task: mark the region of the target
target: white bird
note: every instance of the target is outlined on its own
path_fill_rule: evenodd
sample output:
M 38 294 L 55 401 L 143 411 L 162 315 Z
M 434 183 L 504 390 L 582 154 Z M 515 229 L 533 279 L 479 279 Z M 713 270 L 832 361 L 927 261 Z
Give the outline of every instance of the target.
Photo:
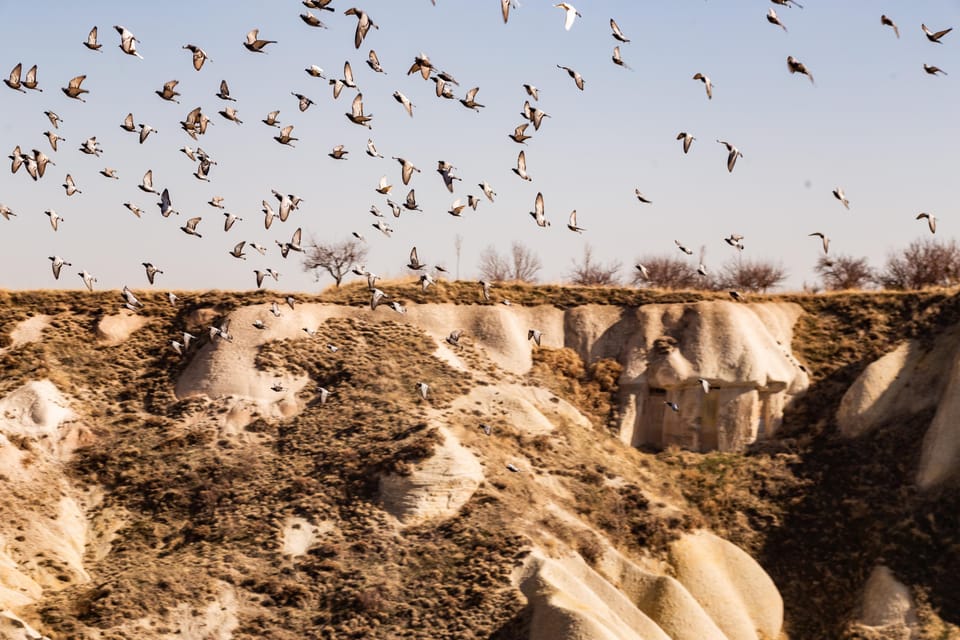
M 479 185 L 484 194 L 491 203 L 494 202 L 494 198 L 497 194 L 493 190 L 491 186 L 485 181 L 482 181 Z
M 429 286 L 435 284 L 434 280 L 428 273 L 424 273 L 420 275 L 419 282 L 422 288 L 423 293 L 427 291 Z
M 67 196 L 71 196 L 77 193 L 81 193 L 83 192 L 76 187 L 74 180 L 70 174 L 66 174 L 65 182 L 62 186 L 65 188 L 65 192 Z
M 532 181 L 532 179 L 527 173 L 526 164 L 525 153 L 522 149 L 519 153 L 517 161 L 517 166 L 511 170 L 518 176 L 527 181 Z
M 925 212 L 921 212 L 916 216 L 915 220 L 926 219 L 927 221 L 930 232 L 935 234 L 936 230 L 936 217 L 931 214 Z
M 821 240 L 823 250 L 826 255 L 828 252 L 830 240 L 826 235 L 821 232 L 815 232 L 807 235 L 813 237 L 819 237 Z
M 84 270 L 78 274 L 81 277 L 84 284 L 88 289 L 89 291 L 93 291 L 93 283 L 97 282 L 97 278 L 92 275 L 85 270 Z
M 650 278 L 649 270 L 642 264 L 639 263 L 635 265 L 640 274 L 645 280 L 649 280 Z
M 374 143 L 372 139 L 368 139 L 366 151 L 367 155 L 371 157 L 379 158 L 383 158 L 384 156 L 378 152 Z
M 679 241 L 675 240 L 675 244 L 678 248 L 680 250 L 684 253 L 688 255 L 692 255 L 693 251 L 685 246 Z
M 400 157 L 392 157 L 402 165 L 402 180 L 404 185 L 408 185 L 414 171 L 420 174 L 421 170 L 405 159 Z
M 44 213 L 49 217 L 51 225 L 54 231 L 57 231 L 59 224 L 63 219 L 53 210 L 45 210 Z
M 718 143 L 725 145 L 728 151 L 728 155 L 727 164 L 728 172 L 732 172 L 738 158 L 744 155 L 738 150 L 736 146 L 731 143 L 725 141 L 717 140 Z
M 576 216 L 577 214 L 576 210 L 573 210 L 570 215 L 567 226 L 569 230 L 579 233 L 586 230 L 585 229 L 577 225 L 577 220 Z
M 698 382 L 705 394 L 710 392 L 711 387 L 709 381 L 703 378 L 698 378 Z
M 708 99 L 712 99 L 712 92 L 713 84 L 710 78 L 703 74 L 698 72 L 694 75 L 692 79 L 699 80 L 704 83 L 706 92 Z
M 136 45 L 138 41 L 131 32 L 124 27 L 115 24 L 114 29 L 121 35 L 121 42 L 119 46 L 124 53 L 143 59 L 143 58 L 136 50 Z
M 692 143 L 696 138 L 690 134 L 686 132 L 681 132 L 677 134 L 676 140 L 682 140 L 683 151 L 686 155 L 688 153 L 691 147 Z
M 429 390 L 429 386 L 426 382 L 418 381 L 415 386 L 416 390 L 424 401 L 425 399 L 426 401 Z
M 51 262 L 51 266 L 53 274 L 55 279 L 59 279 L 60 273 L 63 266 L 72 266 L 72 263 L 67 262 L 59 256 L 52 256 L 48 258 Z
M 99 51 L 103 45 L 97 42 L 98 30 L 97 26 L 94 26 L 90 31 L 88 35 L 87 39 L 83 44 L 89 49 L 95 51 Z
M 393 94 L 393 97 L 404 106 L 410 117 L 413 117 L 413 109 L 414 105 L 412 103 L 404 94 L 399 91 L 395 91 Z
M 223 214 L 225 219 L 224 222 L 224 231 L 226 232 L 230 230 L 234 224 L 238 221 L 242 221 L 242 218 L 233 214 L 229 212 L 224 212 Z
M 153 185 L 153 177 L 152 170 L 148 170 L 144 175 L 140 184 L 139 187 L 142 191 L 155 194 L 157 193 Z
M 532 339 L 538 347 L 541 346 L 542 332 L 538 330 L 534 329 L 528 329 L 528 341 Z
M 535 210 L 529 213 L 535 220 L 537 225 L 543 228 L 550 226 L 550 222 L 545 219 L 543 194 L 538 192 L 535 201 Z
M 650 204 L 653 202 L 647 198 L 638 188 L 635 188 L 635 195 L 640 202 L 646 204 Z
M 572 27 L 576 18 L 582 16 L 576 8 L 568 3 L 563 2 L 554 5 L 555 8 L 562 8 L 565 12 L 565 18 L 564 27 L 568 32 Z
M 389 297 L 383 291 L 377 288 L 371 288 L 371 299 L 370 304 L 371 310 L 375 311 L 377 307 L 380 302 L 384 297 Z
M 152 264 L 153 263 L 145 262 L 141 264 L 145 269 L 146 275 L 150 284 L 153 285 L 157 274 L 163 274 L 164 272 Z
M 246 259 L 246 255 L 243 251 L 244 246 L 246 243 L 245 241 L 241 241 L 236 244 L 232 250 L 228 253 L 235 258 L 240 259 Z
M 844 207 L 849 210 L 850 206 L 849 200 L 846 197 L 842 188 L 837 186 L 832 192 L 834 197 L 841 201 Z

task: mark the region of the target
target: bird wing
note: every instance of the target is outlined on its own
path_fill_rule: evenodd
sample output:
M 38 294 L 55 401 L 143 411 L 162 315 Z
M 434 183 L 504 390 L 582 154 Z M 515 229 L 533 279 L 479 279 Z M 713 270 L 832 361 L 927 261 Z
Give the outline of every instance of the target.
M 246 37 L 246 42 L 252 45 L 256 41 L 258 37 L 259 29 L 254 28 L 249 32 Z
M 349 61 L 345 61 L 344 66 L 344 79 L 347 85 L 351 85 L 355 84 L 351 66 Z
M 524 151 L 521 150 L 518 156 L 517 165 L 518 172 L 522 175 L 525 175 L 526 171 L 526 166 L 525 155 Z
M 352 105 L 352 113 L 353 117 L 358 118 L 363 116 L 363 109 L 362 94 L 358 93 L 354 99 Z
M 564 23 L 565 30 L 569 31 L 574 23 L 576 16 L 576 9 L 569 5 L 565 5 L 565 9 L 566 13 L 565 18 L 565 25 Z
M 292 237 L 291 241 L 291 245 L 296 246 L 294 247 L 299 247 L 301 243 L 302 232 L 302 228 L 297 228 Z
M 402 180 L 405 185 L 407 185 L 412 177 L 413 169 L 414 169 L 413 165 L 403 160 L 402 167 Z
M 506 24 L 509 18 L 510 4 L 510 0 L 501 0 L 501 7 L 503 22 Z
M 414 246 L 410 253 L 410 264 L 419 265 L 420 263 L 419 261 L 416 247 Z
M 148 170 L 145 174 L 142 181 L 142 185 L 150 189 L 154 188 L 153 187 L 152 174 L 152 170 Z
M 538 221 L 542 220 L 544 216 L 544 203 L 542 193 L 538 192 L 535 201 L 535 213 Z
M 467 92 L 466 97 L 466 102 L 473 102 L 479 90 L 479 87 L 474 87 Z
M 82 75 L 73 78 L 69 81 L 68 86 L 71 89 L 78 89 L 87 76 Z M 19 77 L 19 71 L 18 74 Z

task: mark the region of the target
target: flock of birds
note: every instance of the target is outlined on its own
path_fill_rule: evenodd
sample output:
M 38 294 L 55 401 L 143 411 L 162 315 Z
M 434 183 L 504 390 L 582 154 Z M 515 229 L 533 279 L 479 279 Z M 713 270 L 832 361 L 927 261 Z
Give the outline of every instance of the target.
M 416 54 L 406 73 L 434 83 L 437 99 L 458 102 L 464 108 L 479 112 L 485 107 L 478 100 L 480 86 L 471 87 L 458 98 L 459 84 L 454 75 L 437 67 L 425 53 Z M 349 122 L 372 131 L 375 116 L 368 112 L 349 60 L 344 63 L 342 77 L 327 77 L 326 71 L 314 64 L 303 69 L 310 77 L 328 80 L 335 101 L 345 89 L 354 92 L 349 110 L 344 115 Z M 391 157 L 400 166 L 399 179 L 409 190 L 399 203 L 390 198 L 394 187 L 384 174 L 374 190 L 385 198 L 393 218 L 421 209 L 411 182 L 422 170 L 400 155 Z M 539 91 L 534 84 L 523 84 L 526 98 L 520 111 L 524 121 L 506 136 L 519 145 L 526 145 L 531 125 L 536 133 L 550 116 L 539 106 Z M 17 145 L 9 155 L 13 175 L 22 170 L 33 181 L 43 180 L 50 166 L 58 165 L 46 152 Z M 262 199 L 263 227 L 269 230 L 276 219 L 285 224 L 304 201 L 294 194 L 272 190 L 273 199 Z M 25 69 L 19 61 L 3 81 L 8 88 L 19 93 L 42 92 L 36 63 Z M 152 170 L 146 171 L 137 187 L 140 192 L 156 196 L 162 218 L 178 215 L 170 189 L 155 185 Z M 378 276 L 361 265 L 354 265 L 354 274 L 367 278 L 372 311 L 382 304 L 401 314 L 405 310 L 401 302 L 377 287 Z M 198 145 L 185 144 L 180 150 L 196 167 L 193 177 L 208 184 L 218 162 Z M 211 114 L 199 106 L 188 111 L 178 125 L 191 142 L 198 142 L 213 121 Z M 414 246 L 406 268 L 419 274 L 419 281 L 425 292 L 445 270 L 442 265 L 423 263 Z M 245 124 L 226 80 L 221 80 L 216 95 L 224 107 L 215 113 L 238 126 Z M 354 49 L 360 49 L 371 30 L 380 29 L 365 10 L 353 7 L 342 12 L 357 19 L 353 37 Z M 279 109 L 268 112 L 260 122 L 274 130 L 275 143 L 295 148 L 294 125 L 281 126 Z M 158 130 L 129 113 L 118 123 L 122 130 L 136 136 L 141 146 Z M 298 17 L 311 28 L 326 29 L 327 25 L 309 10 L 333 12 L 332 0 L 302 0 L 307 10 Z M 631 42 L 614 18 L 609 19 L 610 35 L 616 43 L 611 58 L 613 64 L 630 70 L 619 48 Z M 45 110 L 51 128 L 43 132 L 55 156 L 66 139 L 60 136 L 63 120 L 55 111 Z M 266 54 L 278 41 L 261 38 L 260 29 L 252 28 L 240 43 L 252 54 Z M 115 26 L 121 52 L 143 60 L 135 33 L 120 24 Z M 281 258 L 305 253 L 302 227 L 297 227 L 288 241 L 275 240 Z M 248 248 L 266 256 L 270 248 L 244 239 L 223 252 L 235 260 L 246 260 Z M 60 90 L 69 99 L 85 102 L 90 93 L 83 85 L 87 75 L 77 75 Z M 462 180 L 451 163 L 441 159 L 436 170 L 451 195 Z M 226 210 L 223 196 L 213 196 L 207 204 L 223 215 L 224 234 L 244 219 Z M 192 68 L 199 73 L 212 59 L 199 44 L 187 43 L 181 48 L 189 52 Z M 530 216 L 539 228 L 551 227 L 542 191 L 536 194 Z M 469 194 L 455 199 L 447 213 L 459 217 L 467 207 L 475 211 L 481 203 L 481 195 Z M 563 29 L 572 30 L 583 14 L 569 2 L 555 4 L 563 13 Z M 726 170 L 732 173 L 743 152 L 730 140 L 717 140 L 726 150 Z M 164 101 L 179 104 L 178 80 L 169 80 L 154 92 Z M 188 236 L 202 237 L 204 215 L 188 217 L 179 229 Z M 792 54 L 785 59 L 788 73 L 804 75 L 815 85 L 813 72 Z M 376 205 L 369 210 L 375 219 L 371 226 L 388 238 L 394 231 Z M 532 182 L 524 150 L 520 149 L 512 172 L 523 181 Z M 100 158 L 104 151 L 94 135 L 79 143 L 80 153 Z M 272 267 L 252 270 L 257 289 L 269 278 L 278 281 L 281 273 Z M 98 29 L 95 25 L 80 44 L 91 52 L 102 52 Z M 578 91 L 586 91 L 587 81 L 571 66 L 555 65 L 569 76 Z M 920 28 L 930 43 L 941 44 L 952 28 L 932 31 L 924 23 Z M 691 78 L 703 84 L 707 100 L 713 100 L 715 85 L 707 74 L 698 71 Z M 49 256 L 53 278 L 58 281 L 63 268 L 74 265 L 59 255 Z M 136 313 L 143 305 L 126 285 L 122 292 L 124 307 Z M 686 130 L 675 135 L 684 154 L 689 154 L 697 138 Z M 416 105 L 398 89 L 392 96 L 409 116 L 414 117 Z M 62 187 L 69 198 L 83 193 L 72 174 L 66 173 Z M 374 73 L 385 74 L 379 55 L 370 48 L 365 63 Z M 150 285 L 165 271 L 147 260 L 141 264 Z M 316 103 L 303 93 L 291 92 L 298 110 L 304 113 Z M 54 232 L 60 231 L 65 219 L 53 209 L 44 211 Z M 483 198 L 492 203 L 498 195 L 486 180 L 476 183 Z M 504 23 L 519 6 L 515 0 L 499 0 Z M 178 353 L 185 353 L 193 338 L 187 333 L 170 344 Z M 575 233 L 584 233 L 575 209 L 569 213 L 566 228 Z M 771 6 L 765 20 L 787 32 L 788 26 Z M 210 328 L 211 339 L 231 339 L 228 324 Z M 77 274 L 88 289 L 93 290 L 98 279 L 83 268 Z M 936 216 L 922 211 L 915 219 L 925 220 L 931 233 L 936 233 Z M 335 160 L 345 160 L 350 152 L 339 144 L 327 154 Z M 742 234 L 732 234 L 724 241 L 741 252 L 744 247 Z M 847 210 L 852 205 L 841 187 L 834 188 L 833 195 Z M 829 252 L 830 238 L 818 230 L 809 236 L 819 238 L 824 254 Z M 364 152 L 372 158 L 384 158 L 370 137 Z M 99 173 L 107 180 L 120 180 L 117 169 L 105 166 Z M 884 14 L 879 21 L 900 38 L 899 26 Z M 138 218 L 148 213 L 129 200 L 122 204 Z M 491 282 L 479 281 L 482 299 L 491 301 Z M 775 6 L 803 8 L 793 0 L 770 0 Z M 930 75 L 946 75 L 939 67 L 923 63 L 923 70 Z M 18 214 L 0 202 L 0 216 L 8 220 Z M 642 205 L 653 203 L 638 187 L 633 194 Z M 541 332 L 531 329 L 528 338 L 540 344 Z M 694 251 L 675 240 L 677 248 L 689 256 Z M 650 275 L 644 264 L 635 265 L 642 278 Z M 697 273 L 708 275 L 702 254 Z M 428 388 L 425 383 L 417 391 L 426 399 Z M 452 344 L 458 344 L 460 333 L 447 339 Z M 273 314 L 280 315 L 279 304 L 273 303 Z M 731 297 L 741 301 L 742 295 L 732 290 Z M 353 232 L 357 240 L 365 240 L 361 233 Z M 169 294 L 170 303 L 176 304 L 176 295 Z M 257 329 L 267 328 L 260 320 Z

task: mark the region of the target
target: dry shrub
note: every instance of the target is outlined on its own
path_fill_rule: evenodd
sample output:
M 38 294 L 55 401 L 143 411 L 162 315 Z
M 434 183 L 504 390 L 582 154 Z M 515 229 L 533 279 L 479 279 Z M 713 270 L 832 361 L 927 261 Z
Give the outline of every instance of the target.
M 832 291 L 858 289 L 864 289 L 874 281 L 875 275 L 866 258 L 855 258 L 843 255 L 830 257 L 825 255 L 820 257 L 814 269 L 821 278 L 825 290 Z
M 618 273 L 622 267 L 622 263 L 615 260 L 607 264 L 600 263 L 594 260 L 592 245 L 586 244 L 583 250 L 583 259 L 579 262 L 573 261 L 573 265 L 567 277 L 572 284 L 582 286 L 609 286 L 619 284 L 620 280 Z
M 646 255 L 638 259 L 637 263 L 644 266 L 647 273 L 646 278 L 638 268 L 634 270 L 632 280 L 635 285 L 658 289 L 690 289 L 697 288 L 701 280 L 695 268 L 689 261 L 678 257 L 662 255 L 656 256 Z
M 500 255 L 493 245 L 489 246 L 481 253 L 479 269 L 482 278 L 490 282 L 509 282 L 532 283 L 537 281 L 537 275 L 543 266 L 539 257 L 529 248 L 518 242 L 513 242 L 509 255 Z
M 878 284 L 887 289 L 910 290 L 941 286 L 948 287 L 960 283 L 960 247 L 954 239 L 942 242 L 932 239 L 914 241 L 904 249 L 890 254 L 884 267 L 877 276 Z
M 596 425 L 601 428 L 608 427 L 616 422 L 616 403 L 615 398 L 618 388 L 618 379 L 623 367 L 613 359 L 602 359 L 592 364 L 587 368 L 577 353 L 570 348 L 554 349 L 543 348 L 535 350 L 530 376 L 534 383 L 542 384 L 568 401 L 579 409 Z
M 722 290 L 735 289 L 743 292 L 764 293 L 771 289 L 778 287 L 789 275 L 782 265 L 765 259 L 745 260 L 738 256 L 725 263 L 718 274 L 712 279 L 711 287 Z

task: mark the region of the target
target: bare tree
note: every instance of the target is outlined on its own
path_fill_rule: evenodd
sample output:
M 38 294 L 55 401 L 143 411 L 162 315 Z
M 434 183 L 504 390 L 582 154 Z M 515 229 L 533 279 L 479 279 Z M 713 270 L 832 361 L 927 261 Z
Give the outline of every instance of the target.
M 622 263 L 618 260 L 605 265 L 594 261 L 592 246 L 587 243 L 584 247 L 582 261 L 578 263 L 574 259 L 572 269 L 567 276 L 572 284 L 579 285 L 595 285 L 606 286 L 619 284 L 620 280 L 618 273 L 622 267 Z
M 831 257 L 825 255 L 820 257 L 814 268 L 815 272 L 821 277 L 824 289 L 832 291 L 865 288 L 874 281 L 875 275 L 866 258 L 855 258 L 843 255 Z
M 720 289 L 733 289 L 756 293 L 765 293 L 770 289 L 778 287 L 786 278 L 788 274 L 782 265 L 764 259 L 750 260 L 742 260 L 738 257 L 730 260 L 724 264 L 712 283 L 713 287 Z
M 951 286 L 960 282 L 960 249 L 955 240 L 941 242 L 931 239 L 913 241 L 907 248 L 890 254 L 883 269 L 877 276 L 877 282 L 883 287 L 889 289 L 918 289 L 935 286 Z
M 542 267 L 540 259 L 532 250 L 518 242 L 513 242 L 509 256 L 499 254 L 494 246 L 489 246 L 481 253 L 479 269 L 483 279 L 493 282 L 515 281 L 531 283 L 537 281 L 537 275 Z
M 646 255 L 637 260 L 637 267 L 633 274 L 632 280 L 635 285 L 663 289 L 692 289 L 698 286 L 700 278 L 695 269 L 688 261 L 677 257 L 663 255 L 659 256 Z
M 368 252 L 367 247 L 359 241 L 354 239 L 349 239 L 342 242 L 329 244 L 320 244 L 314 243 L 306 249 L 303 265 L 305 271 L 315 271 L 315 277 L 318 281 L 322 271 L 326 271 L 335 281 L 337 288 L 341 284 L 343 277 L 349 272 L 352 267 L 360 264 L 365 260 Z

